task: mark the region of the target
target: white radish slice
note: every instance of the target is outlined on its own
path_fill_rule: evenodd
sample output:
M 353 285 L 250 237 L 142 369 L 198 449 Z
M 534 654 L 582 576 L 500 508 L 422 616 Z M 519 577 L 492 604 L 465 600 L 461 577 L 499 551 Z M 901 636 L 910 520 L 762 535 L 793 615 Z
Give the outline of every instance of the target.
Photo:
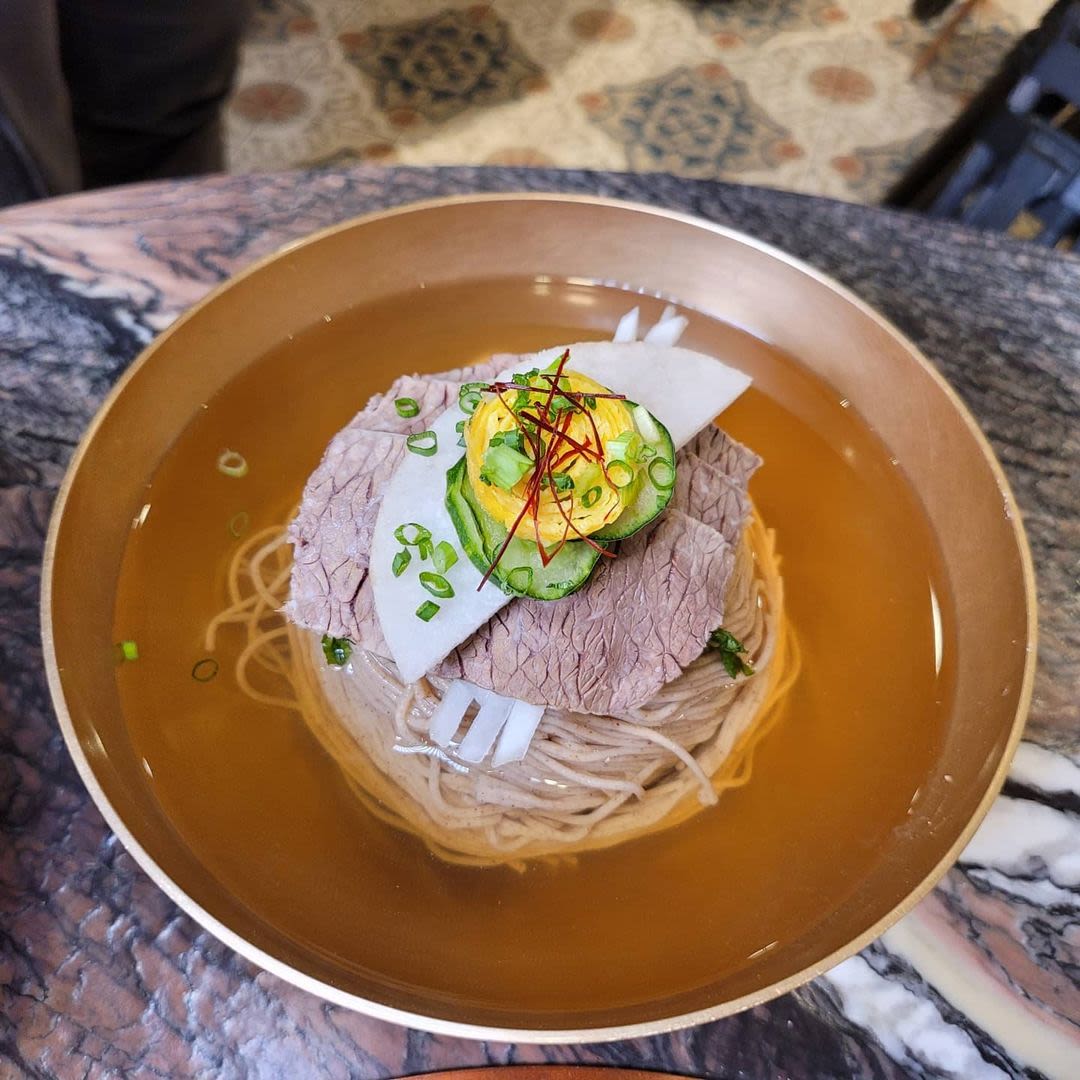
M 709 356 L 677 346 L 664 346 L 645 341 L 623 344 L 601 341 L 592 341 L 545 350 L 529 360 L 531 366 L 547 367 L 569 347 L 570 355 L 568 367 L 589 377 L 645 407 L 667 427 L 677 448 L 683 446 L 744 392 L 752 382 L 749 376 Z
M 473 700 L 477 688 L 464 680 L 454 680 L 447 688 L 442 699 L 432 716 L 429 727 L 429 735 L 433 742 L 444 749 L 449 746 L 463 719 L 466 711 Z
M 437 435 L 437 452 L 430 457 L 408 452 L 387 484 L 373 533 L 370 566 L 375 608 L 384 637 L 404 683 L 415 682 L 501 608 L 510 598 L 491 582 L 478 591 L 482 576 L 461 549 L 456 531 L 445 505 L 446 473 L 462 456 L 455 425 L 466 416 L 456 404 L 434 419 L 430 429 Z M 392 576 L 392 560 L 401 547 L 393 532 L 404 523 L 418 523 L 432 532 L 432 542 L 449 541 L 458 553 L 458 561 L 443 574 L 454 590 L 453 598 L 433 599 L 418 582 L 419 572 L 433 569 L 431 563 L 419 560 L 416 548 L 410 548 L 411 560 L 401 577 Z M 415 612 L 428 599 L 438 604 L 440 609 L 428 623 L 421 620 Z
M 612 340 L 616 343 L 626 343 L 635 341 L 638 335 L 640 311 L 636 306 L 625 314 L 618 323 Z
M 681 337 L 688 325 L 688 318 L 677 314 L 676 310 L 672 305 L 668 305 L 659 319 L 643 337 L 643 341 L 657 345 L 674 346 Z
M 491 764 L 497 768 L 509 763 L 523 760 L 527 753 L 534 735 L 544 715 L 544 707 L 519 700 L 515 700 L 498 741 Z
M 477 688 L 477 694 L 481 704 L 478 714 L 458 747 L 456 757 L 470 763 L 479 763 L 488 755 L 511 712 L 515 699 L 505 697 L 486 690 Z

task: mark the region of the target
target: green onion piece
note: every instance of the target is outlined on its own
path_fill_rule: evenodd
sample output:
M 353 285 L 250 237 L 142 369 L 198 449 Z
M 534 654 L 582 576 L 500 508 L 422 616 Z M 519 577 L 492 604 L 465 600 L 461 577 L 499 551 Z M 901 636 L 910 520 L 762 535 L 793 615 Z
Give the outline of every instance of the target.
M 419 523 L 409 522 L 398 526 L 393 533 L 396 540 L 404 546 L 415 546 L 426 540 L 431 540 L 431 532 Z
M 464 384 L 459 391 L 459 407 L 470 416 L 476 409 L 481 401 L 481 392 L 488 384 L 481 382 L 470 382 Z
M 621 490 L 627 488 L 635 480 L 635 470 L 623 460 L 613 460 L 606 467 L 606 471 L 609 481 L 616 489 Z
M 455 430 L 458 434 L 457 446 L 461 447 L 465 447 L 466 445 L 464 433 L 464 429 L 466 422 L 465 420 L 460 420 L 455 426 Z
M 581 499 L 582 505 L 587 509 L 592 507 L 599 499 L 602 493 L 602 488 L 599 486 L 593 486 L 583 493 Z
M 533 462 L 530 458 L 506 445 L 489 446 L 485 453 L 480 476 L 481 480 L 509 491 L 533 468 Z
M 566 491 L 574 489 L 575 486 L 573 478 L 567 472 L 554 472 L 552 476 L 553 485 L 556 491 Z
M 584 403 L 586 408 L 590 410 L 595 410 L 597 407 L 597 400 L 595 396 L 591 395 L 584 395 Z
M 230 520 L 228 524 L 228 531 L 234 538 L 238 538 L 246 531 L 250 524 L 250 517 L 247 512 L 241 511 L 234 515 Z
M 212 658 L 205 658 L 196 662 L 191 671 L 191 675 L 194 680 L 201 683 L 205 683 L 210 681 L 218 674 L 219 668 L 218 662 Z
M 511 382 L 519 386 L 529 386 L 532 379 L 536 378 L 540 373 L 539 368 L 533 368 L 526 372 L 520 373 L 516 373 L 512 375 Z
M 658 451 L 653 447 L 646 443 L 642 443 L 634 458 L 637 463 L 644 463 L 656 457 Z
M 440 573 L 444 573 L 458 562 L 458 558 L 457 553 L 451 544 L 446 541 L 441 541 L 434 547 L 433 561 L 436 568 Z
M 322 635 L 322 647 L 327 663 L 331 666 L 340 667 L 347 663 L 351 654 L 352 644 L 349 639 L 333 637 L 329 635 Z
M 520 453 L 524 453 L 525 448 L 524 441 L 524 433 L 519 429 L 515 428 L 510 430 L 496 432 L 491 438 L 489 442 L 489 447 L 505 445 Z
M 532 586 L 534 572 L 532 567 L 526 566 L 518 566 L 509 571 L 506 577 L 506 583 L 511 590 L 520 593 L 526 593 Z
M 409 551 L 404 548 L 395 555 L 392 562 L 392 570 L 394 577 L 400 577 L 408 566 L 411 560 L 411 555 Z
M 734 679 L 740 674 L 748 676 L 754 673 L 754 667 L 739 655 L 745 652 L 743 644 L 730 633 L 721 627 L 710 634 L 707 643 L 707 647 L 720 651 L 720 658 L 729 676 Z
M 421 585 L 434 596 L 441 599 L 446 599 L 454 596 L 453 586 L 440 574 L 425 571 L 420 573 L 419 578 Z
M 516 393 L 515 399 L 511 407 L 513 412 L 518 412 L 530 405 L 531 401 L 531 393 L 527 390 L 521 390 Z
M 230 450 L 224 450 L 217 460 L 217 469 L 227 476 L 234 478 L 240 478 L 246 475 L 249 470 L 247 461 L 240 453 Z
M 642 441 L 640 435 L 634 431 L 625 431 L 615 438 L 606 442 L 604 447 L 606 456 L 609 460 L 628 462 L 635 460 L 635 456 L 640 448 Z
M 421 561 L 425 561 L 431 557 L 433 553 L 433 545 L 431 539 L 425 539 L 420 541 L 418 548 L 418 554 Z
M 395 399 L 394 404 L 398 415 L 403 418 L 412 418 L 418 415 L 420 410 L 418 402 L 414 398 L 408 397 L 404 397 Z
M 648 474 L 651 481 L 656 488 L 662 491 L 670 490 L 674 486 L 676 473 L 674 465 L 664 457 L 656 457 L 648 464 Z
M 406 445 L 408 450 L 419 455 L 427 457 L 432 456 L 437 452 L 438 447 L 437 434 L 430 429 L 422 432 L 410 435 L 406 439 Z
M 426 601 L 417 608 L 415 613 L 418 618 L 425 622 L 429 622 L 440 610 L 440 606 L 431 601 Z
M 119 643 L 119 649 L 123 660 L 128 661 L 133 661 L 138 660 L 139 656 L 137 643 L 133 640 L 126 640 Z

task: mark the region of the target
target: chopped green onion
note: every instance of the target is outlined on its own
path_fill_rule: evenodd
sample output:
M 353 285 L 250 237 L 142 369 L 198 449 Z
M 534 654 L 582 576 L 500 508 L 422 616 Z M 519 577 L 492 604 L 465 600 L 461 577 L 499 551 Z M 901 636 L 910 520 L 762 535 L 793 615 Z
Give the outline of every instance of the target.
M 427 430 L 422 432 L 410 435 L 406 439 L 406 445 L 408 450 L 419 455 L 427 457 L 432 456 L 437 452 L 438 446 L 437 433 L 431 430 Z
M 516 393 L 515 399 L 511 407 L 513 412 L 518 412 L 530 405 L 531 401 L 531 393 L 527 390 L 521 390 Z
M 531 380 L 538 376 L 540 372 L 538 368 L 533 368 L 526 372 L 520 373 L 516 373 L 512 375 L 511 382 L 519 386 L 530 386 Z
M 218 662 L 212 658 L 205 658 L 196 662 L 191 671 L 192 678 L 196 681 L 203 683 L 209 682 L 218 674 L 219 668 Z
M 240 478 L 246 475 L 250 469 L 246 460 L 238 451 L 224 450 L 217 460 L 217 469 L 227 476 L 234 478 Z
M 409 551 L 403 548 L 402 550 L 395 554 L 392 564 L 392 572 L 394 577 L 400 577 L 408 566 L 411 560 L 411 555 Z
M 556 414 L 565 411 L 571 410 L 576 411 L 580 408 L 572 399 L 566 397 L 561 394 L 557 394 L 552 400 L 549 409 L 549 413 Z
M 470 382 L 464 384 L 459 391 L 459 407 L 470 416 L 476 409 L 481 401 L 481 392 L 488 384 L 481 382 Z
M 327 663 L 331 666 L 340 667 L 347 663 L 351 654 L 352 644 L 348 638 L 339 638 L 328 635 L 322 635 L 322 647 Z
M 398 526 L 394 532 L 395 539 L 404 546 L 415 546 L 432 537 L 430 531 L 418 523 L 410 522 Z
M 556 491 L 566 491 L 574 489 L 575 486 L 573 478 L 567 472 L 557 472 L 552 474 L 552 479 L 554 487 Z
M 524 453 L 524 437 L 523 432 L 519 429 L 515 428 L 510 430 L 496 432 L 491 438 L 489 442 L 489 447 L 505 445 L 520 453 Z
M 418 402 L 413 398 L 407 397 L 395 399 L 394 405 L 399 416 L 403 418 L 412 418 L 418 415 L 420 410 Z
M 451 544 L 446 541 L 441 541 L 435 546 L 433 558 L 433 561 L 436 568 L 440 573 L 444 573 L 458 562 L 458 558 L 457 553 Z
M 485 453 L 480 478 L 488 483 L 509 491 L 533 468 L 534 463 L 530 458 L 506 445 L 489 446 Z
M 656 488 L 662 491 L 670 490 L 674 486 L 676 473 L 674 465 L 664 457 L 656 457 L 648 464 L 648 474 L 651 481 Z
M 637 452 L 634 459 L 638 463 L 644 463 L 656 457 L 657 455 L 657 450 L 648 444 L 643 442 Z
M 137 643 L 133 640 L 126 640 L 119 643 L 119 648 L 122 659 L 126 661 L 133 661 L 138 660 L 139 656 Z
M 616 489 L 621 490 L 626 488 L 633 483 L 636 474 L 633 468 L 623 460 L 613 460 L 607 465 L 606 470 L 609 481 Z
M 423 539 L 418 545 L 418 554 L 421 561 L 425 561 L 431 557 L 433 553 L 433 542 L 429 539 Z
M 228 531 L 234 538 L 238 538 L 246 531 L 250 524 L 250 517 L 247 512 L 241 511 L 234 515 L 230 520 L 228 524 Z
M 595 410 L 597 407 L 597 400 L 595 396 L 586 394 L 584 397 L 584 406 L 590 410 Z
M 439 612 L 440 606 L 431 601 L 426 601 L 417 608 L 415 613 L 417 617 L 423 621 L 428 622 Z
M 609 460 L 628 462 L 634 460 L 642 442 L 640 435 L 634 431 L 625 431 L 617 437 L 604 443 L 605 455 Z
M 742 643 L 722 627 L 710 633 L 707 643 L 708 647 L 719 651 L 721 661 L 729 676 L 734 679 L 740 674 L 747 676 L 754 674 L 754 668 L 750 663 L 742 659 L 740 655 L 746 651 Z
M 595 505 L 601 496 L 603 489 L 599 486 L 593 486 L 583 493 L 581 499 L 582 505 L 587 509 Z
M 452 586 L 443 575 L 431 572 L 422 572 L 419 576 L 420 583 L 430 593 L 440 599 L 446 599 L 454 596 L 454 591 Z
M 520 593 L 525 593 L 532 587 L 534 571 L 532 567 L 526 566 L 518 566 L 509 571 L 506 577 L 506 583 L 511 590 Z
M 467 421 L 461 420 L 455 426 L 455 430 L 458 434 L 457 446 L 461 447 L 465 447 L 466 445 L 464 433 L 464 428 Z

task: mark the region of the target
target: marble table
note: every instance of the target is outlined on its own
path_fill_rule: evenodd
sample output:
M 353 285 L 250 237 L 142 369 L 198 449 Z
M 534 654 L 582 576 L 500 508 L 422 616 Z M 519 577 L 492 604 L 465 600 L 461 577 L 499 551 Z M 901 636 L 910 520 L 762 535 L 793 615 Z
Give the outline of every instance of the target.
M 898 214 L 783 193 L 665 177 L 510 169 L 358 169 L 155 184 L 40 203 L 0 212 L 0 1076 L 375 1077 L 462 1065 L 553 1060 L 629 1065 L 714 1077 L 1080 1077 L 1080 260 L 1001 238 Z M 376 208 L 446 193 L 528 189 L 600 193 L 688 210 L 778 244 L 845 282 L 913 337 L 959 390 L 997 449 L 1025 513 L 1039 580 L 1041 655 L 1030 721 L 1006 789 L 973 842 L 936 891 L 880 941 L 800 991 L 732 1018 L 670 1036 L 607 1045 L 545 1048 L 484 1044 L 411 1032 L 333 1007 L 258 970 L 200 930 L 153 886 L 102 823 L 66 753 L 47 697 L 37 623 L 39 566 L 49 509 L 73 447 L 107 390 L 146 342 L 207 290 L 251 260 L 317 228 Z

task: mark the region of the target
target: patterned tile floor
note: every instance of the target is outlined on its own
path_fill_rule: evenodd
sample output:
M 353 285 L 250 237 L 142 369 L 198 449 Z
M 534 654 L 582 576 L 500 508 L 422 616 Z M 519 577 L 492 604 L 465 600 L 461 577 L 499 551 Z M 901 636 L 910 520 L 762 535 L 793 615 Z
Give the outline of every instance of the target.
M 1015 38 L 1038 20 L 1050 0 L 982 0 L 929 71 L 912 80 L 912 60 L 936 30 L 910 20 L 908 0 L 501 0 L 468 4 L 444 0 L 260 0 L 243 54 L 236 92 L 226 115 L 230 168 L 245 171 L 357 159 L 412 164 L 504 163 L 667 171 L 691 177 L 720 177 L 872 203 L 985 81 Z

